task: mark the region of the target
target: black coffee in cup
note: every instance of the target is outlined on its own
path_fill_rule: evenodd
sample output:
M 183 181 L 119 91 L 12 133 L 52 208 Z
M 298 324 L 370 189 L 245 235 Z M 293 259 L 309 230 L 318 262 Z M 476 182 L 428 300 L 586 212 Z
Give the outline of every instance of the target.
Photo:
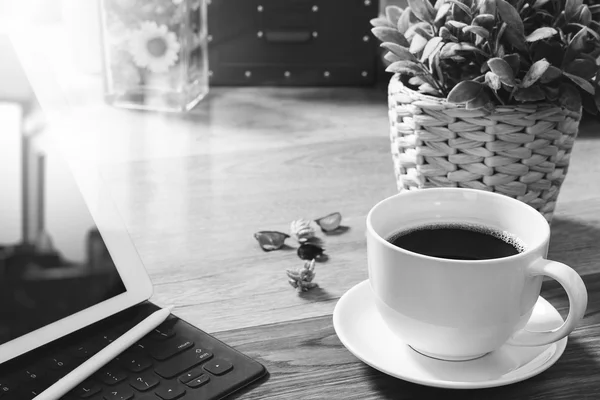
M 386 239 L 393 245 L 409 251 L 433 257 L 460 260 L 483 260 L 501 258 L 515 255 L 524 251 L 524 246 L 518 238 L 511 234 L 483 226 L 466 224 L 430 224 L 397 232 Z

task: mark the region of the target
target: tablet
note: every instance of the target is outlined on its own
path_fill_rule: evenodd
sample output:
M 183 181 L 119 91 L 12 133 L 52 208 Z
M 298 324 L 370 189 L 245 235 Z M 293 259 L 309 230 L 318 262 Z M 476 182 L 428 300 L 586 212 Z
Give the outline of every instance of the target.
M 3 128 L 0 151 L 0 364 L 148 299 L 152 293 L 151 283 L 110 194 L 108 187 L 93 166 L 82 164 L 70 159 L 60 142 L 53 134 L 53 122 L 37 124 L 28 122 L 36 118 L 39 101 L 35 99 L 26 106 L 8 101 L 0 102 L 0 124 Z M 17 68 L 22 68 L 18 59 L 13 57 Z M 43 91 L 58 87 L 50 84 Z M 60 98 L 60 93 L 55 93 L 54 99 Z M 11 58 L 3 56 L 3 63 Z M 54 119 L 59 125 L 61 119 Z

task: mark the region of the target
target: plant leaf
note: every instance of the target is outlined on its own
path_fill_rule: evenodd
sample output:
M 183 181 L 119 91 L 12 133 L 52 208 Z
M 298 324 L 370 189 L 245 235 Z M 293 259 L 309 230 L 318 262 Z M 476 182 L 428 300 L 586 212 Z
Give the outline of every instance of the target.
M 447 2 L 452 3 L 461 9 L 467 16 L 472 17 L 472 13 L 469 7 L 465 4 L 457 0 L 446 0 Z M 428 0 L 424 0 L 426 1 Z
M 435 95 L 439 95 L 440 94 L 439 91 L 430 84 L 426 82 L 419 86 L 419 92 L 427 94 Z
M 396 27 L 401 16 L 403 12 L 403 9 L 397 6 L 392 5 L 385 7 L 385 14 L 387 18 L 387 19 L 393 27 Z
M 580 77 L 586 80 L 591 80 L 595 75 L 598 71 L 598 66 L 592 61 L 588 59 L 576 59 L 567 65 L 564 70 L 569 73 Z
M 570 21 L 576 16 L 579 9 L 583 4 L 583 0 L 566 0 L 565 7 L 565 20 Z
M 587 5 L 583 5 L 580 13 L 578 19 L 579 21 L 582 25 L 587 26 L 591 23 L 592 19 L 592 15 L 590 10 L 588 6 Z
M 513 29 L 507 26 L 504 36 L 508 43 L 512 45 L 514 48 L 523 52 L 528 52 L 527 46 L 525 41 L 525 37 L 521 34 L 517 32 Z
M 421 59 L 422 62 L 429 58 L 433 53 L 441 42 L 442 42 L 442 38 L 440 37 L 434 37 L 427 42 L 427 44 L 424 49 L 423 52 Z
M 410 45 L 404 35 L 397 30 L 393 28 L 385 27 L 378 26 L 371 29 L 373 33 L 381 42 L 390 42 L 395 43 L 401 46 L 407 47 Z
M 426 45 L 428 41 L 425 38 L 418 34 L 416 34 L 413 38 L 410 45 L 409 51 L 414 54 L 416 54 L 422 51 Z
M 414 86 L 418 86 L 417 87 L 421 85 L 426 82 L 419 76 L 412 76 L 408 81 L 408 83 Z
M 493 29 L 495 21 L 495 19 L 494 15 L 490 14 L 480 14 L 475 17 L 472 22 L 472 25 L 477 26 L 481 26 L 487 29 L 488 31 Z
M 443 74 L 440 64 L 440 58 L 439 49 L 434 53 L 434 54 L 430 62 L 433 66 L 435 69 L 435 73 L 438 81 L 441 83 L 442 87 L 444 87 L 446 78 Z M 443 44 L 439 44 L 438 48 L 442 49 L 440 48 L 444 45 Z
M 559 92 L 558 101 L 561 106 L 565 107 L 570 110 L 578 112 L 580 111 L 582 105 L 582 101 L 581 96 L 579 92 L 576 87 L 571 84 L 567 83 L 562 83 L 559 87 Z
M 443 40 L 448 41 L 457 42 L 458 40 L 450 31 L 447 27 L 443 26 L 442 26 L 439 31 L 439 36 L 442 37 Z
M 596 90 L 594 96 L 594 100 L 597 108 L 600 110 L 600 90 Z M 597 89 L 599 89 L 597 85 L 596 88 Z
M 582 105 L 585 111 L 593 115 L 597 115 L 598 114 L 598 110 L 597 106 L 595 102 L 595 95 L 593 96 L 586 92 L 580 92 L 580 94 L 582 98 Z M 598 90 L 596 90 L 597 94 Z
M 486 39 L 489 38 L 489 31 L 486 29 L 482 27 L 478 26 L 474 26 L 470 25 L 472 26 L 467 26 L 463 27 L 463 32 L 468 32 L 473 33 L 481 37 Z
M 396 27 L 399 32 L 400 33 L 404 35 L 410 26 L 410 18 L 412 14 L 412 12 L 410 9 L 406 9 L 402 14 L 399 19 Z
M 583 52 L 585 45 L 585 40 L 587 37 L 587 28 L 585 29 L 581 29 L 570 41 L 565 53 L 563 60 L 563 67 L 568 63 L 572 61 L 577 55 Z
M 519 88 L 515 91 L 514 96 L 515 100 L 523 102 L 528 102 L 545 100 L 546 96 L 544 92 L 540 87 L 536 85 L 536 86 L 525 87 L 523 88 Z
M 430 33 L 428 29 L 424 29 L 423 27 L 417 26 L 416 26 L 414 30 L 416 34 L 418 34 L 428 40 L 432 39 L 433 37 L 432 33 Z
M 415 56 L 406 48 L 399 45 L 395 43 L 389 42 L 385 42 L 381 44 L 381 48 L 382 47 L 388 50 L 394 54 L 400 57 L 400 59 L 404 60 L 415 61 L 417 60 Z
M 483 53 L 480 49 L 476 47 L 471 44 L 464 42 L 458 43 L 450 42 L 445 44 L 441 50 L 440 57 L 444 59 L 450 58 L 461 55 L 461 53 L 468 52 L 476 52 Z
M 511 87 L 515 85 L 514 74 L 512 69 L 510 65 L 504 60 L 500 58 L 492 58 L 487 62 L 491 70 L 500 78 L 501 82 Z
M 541 83 L 547 83 L 559 78 L 562 74 L 562 72 L 560 69 L 550 65 L 540 80 Z
M 484 14 L 495 15 L 496 13 L 496 4 L 495 0 L 480 0 L 479 3 L 479 13 L 480 15 Z
M 534 42 L 540 40 L 549 38 L 557 34 L 559 32 L 555 29 L 550 27 L 542 27 L 537 29 L 527 36 L 526 36 L 525 40 L 528 42 Z
M 550 65 L 544 58 L 534 63 L 530 68 L 523 79 L 520 85 L 524 88 L 527 88 L 531 86 L 538 80 L 542 77 Z
M 386 60 L 391 63 L 404 60 L 404 58 L 402 58 L 395 54 L 389 51 L 384 55 L 385 60 Z
M 509 3 L 505 0 L 497 0 L 497 9 L 502 19 L 507 25 L 506 31 L 504 32 L 504 36 L 513 47 L 524 52 L 527 51 L 524 34 L 524 26 L 520 16 L 516 9 Z
M 494 73 L 490 71 L 488 71 L 485 75 L 485 82 L 491 89 L 495 90 L 499 90 L 501 87 L 501 82 L 498 76 Z
M 387 72 L 399 73 L 417 76 L 421 76 L 425 74 L 425 71 L 419 66 L 421 65 L 416 62 L 405 60 L 400 60 L 402 61 L 397 61 L 389 65 L 386 69 Z
M 543 6 L 550 1 L 548 0 L 536 0 L 532 7 L 535 9 L 537 9 Z
M 497 9 L 503 21 L 507 23 L 508 27 L 520 34 L 522 36 L 524 36 L 524 26 L 520 16 L 517 10 L 509 3 L 505 0 L 496 0 Z
M 468 25 L 466 23 L 458 21 L 452 20 L 450 20 L 446 22 L 447 27 L 448 25 L 454 28 L 461 29 Z
M 450 92 L 447 98 L 448 102 L 453 103 L 460 104 L 465 103 L 474 99 L 483 91 L 483 85 L 479 83 L 471 81 L 462 81 L 457 84 Z
M 482 90 L 475 98 L 471 100 L 466 103 L 466 109 L 471 110 L 475 110 L 483 108 L 490 109 L 494 107 L 489 97 L 486 92 Z
M 420 21 L 419 22 L 411 24 L 411 25 L 406 31 L 404 35 L 411 43 L 412 39 L 417 32 L 418 28 L 420 28 L 425 29 L 430 27 L 429 23 L 424 22 Z
M 570 79 L 580 87 L 584 90 L 591 94 L 595 94 L 595 90 L 592 84 L 588 81 L 580 77 L 563 71 L 563 75 L 564 75 Z
M 451 7 L 451 3 L 446 2 L 442 4 L 438 10 L 434 21 L 437 23 L 438 22 L 445 18 L 449 11 Z
M 520 67 L 520 58 L 519 54 L 515 53 L 511 54 L 509 54 L 502 57 L 502 59 L 508 63 L 511 67 L 515 76 L 519 75 Z
M 413 13 L 416 17 L 422 21 L 430 23 L 434 23 L 434 10 L 429 1 L 430 0 L 408 0 L 408 4 Z
M 457 44 L 457 51 L 463 52 L 467 52 L 471 51 L 481 53 L 479 54 L 484 54 L 484 52 L 480 49 L 470 43 L 466 42 L 462 42 Z
M 378 18 L 371 19 L 370 22 L 373 27 L 386 27 L 395 28 L 395 25 L 391 25 L 387 18 L 382 17 L 378 17 Z
M 558 99 L 559 95 L 559 87 L 544 85 L 542 88 L 546 94 L 546 98 L 551 101 L 555 101 Z
M 600 41 L 600 34 L 596 32 L 592 29 L 587 26 L 584 25 L 579 23 L 570 23 L 566 25 L 568 28 L 572 27 L 576 27 L 584 30 L 595 38 Z M 596 25 L 596 29 L 598 29 L 599 24 L 595 21 L 591 21 L 590 24 L 592 22 Z
M 552 64 L 553 66 L 560 67 L 563 60 L 564 52 L 563 48 L 559 42 L 553 41 L 548 42 L 546 41 L 539 41 L 532 44 L 533 50 L 533 62 L 544 58 Z

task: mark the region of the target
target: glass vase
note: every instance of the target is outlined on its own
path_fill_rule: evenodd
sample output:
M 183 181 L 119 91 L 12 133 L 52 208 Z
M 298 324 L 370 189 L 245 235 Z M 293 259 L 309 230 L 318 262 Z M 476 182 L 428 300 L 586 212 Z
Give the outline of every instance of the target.
M 181 112 L 191 110 L 208 92 L 208 72 L 206 6 L 205 0 L 100 0 L 104 79 L 104 94 L 106 102 L 114 106 L 135 109 Z

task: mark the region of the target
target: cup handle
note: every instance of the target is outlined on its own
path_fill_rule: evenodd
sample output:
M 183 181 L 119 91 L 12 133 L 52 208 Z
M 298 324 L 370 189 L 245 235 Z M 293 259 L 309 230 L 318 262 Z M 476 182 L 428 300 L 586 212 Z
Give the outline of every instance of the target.
M 561 284 L 567 293 L 569 301 L 569 311 L 566 321 L 559 327 L 552 330 L 536 332 L 530 331 L 523 329 L 514 333 L 507 343 L 516 346 L 538 346 L 550 344 L 560 340 L 570 334 L 584 315 L 587 306 L 588 298 L 587 291 L 583 281 L 577 272 L 570 267 L 562 263 L 545 259 L 541 259 L 528 268 L 528 273 L 532 276 L 544 275 L 553 278 Z

